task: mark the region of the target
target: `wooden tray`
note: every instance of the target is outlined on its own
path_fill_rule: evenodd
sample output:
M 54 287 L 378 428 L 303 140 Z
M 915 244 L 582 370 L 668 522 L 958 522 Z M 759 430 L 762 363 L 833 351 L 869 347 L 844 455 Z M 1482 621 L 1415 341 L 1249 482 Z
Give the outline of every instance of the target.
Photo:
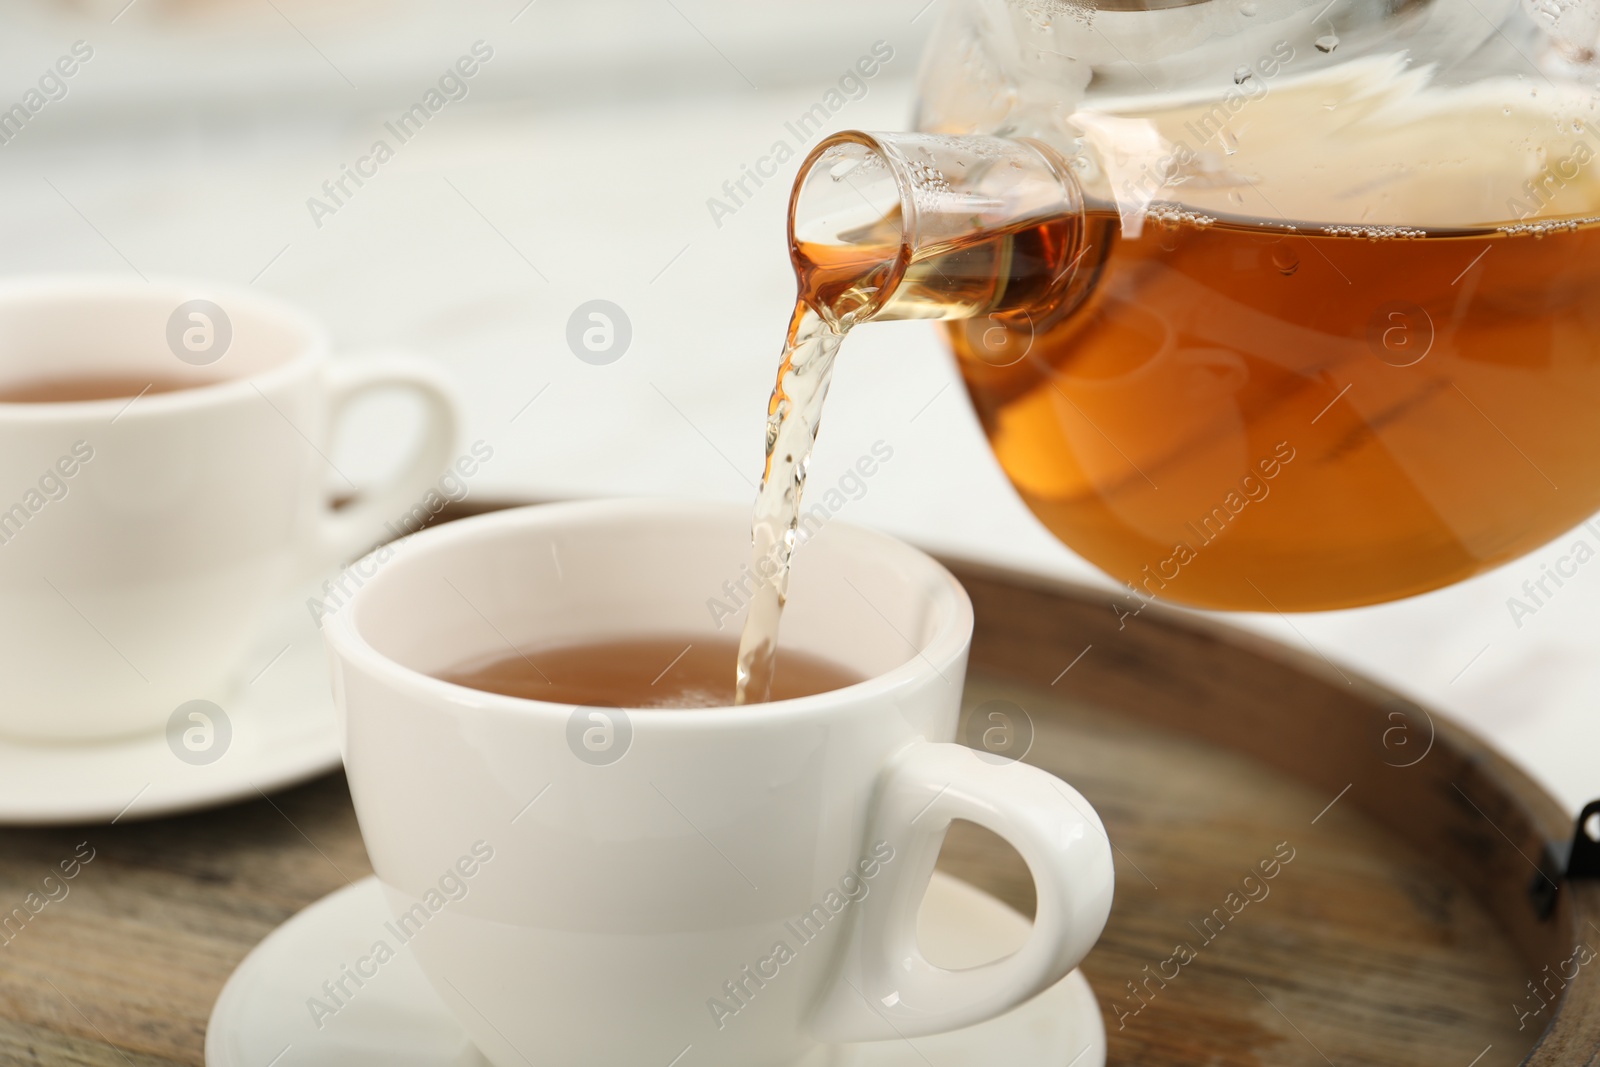
M 1150 1067 L 1425 1065 L 1488 1067 L 1600 1063 L 1600 959 L 1585 963 L 1581 945 L 1600 949 L 1600 882 L 1562 880 L 1571 823 L 1553 800 L 1481 741 L 1373 684 L 1292 650 L 1150 607 L 1121 629 L 1103 594 L 955 563 L 978 609 L 968 706 L 1004 710 L 1034 735 L 1027 759 L 1072 781 L 1100 810 L 1117 850 L 1118 897 L 1106 935 L 1085 965 L 1106 1016 L 1112 1063 Z M 301 908 L 371 871 L 341 774 L 260 800 L 193 816 L 111 826 L 0 829 L 0 910 L 23 906 L 47 873 L 93 849 L 66 894 L 0 934 L 0 1063 L 124 1067 L 203 1063 L 203 1032 L 214 997 L 248 949 Z M 1033 886 L 1015 853 L 973 827 L 957 827 L 941 861 L 947 869 L 1028 910 Z

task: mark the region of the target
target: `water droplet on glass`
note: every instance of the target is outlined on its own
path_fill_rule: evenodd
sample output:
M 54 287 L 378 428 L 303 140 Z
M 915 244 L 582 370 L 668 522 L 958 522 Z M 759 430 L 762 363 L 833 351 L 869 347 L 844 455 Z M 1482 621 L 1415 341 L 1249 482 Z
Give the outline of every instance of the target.
M 1241 66 L 1233 73 L 1233 80 L 1235 84 L 1242 84 L 1247 80 L 1252 77 L 1253 73 L 1250 67 L 1246 66 Z
M 1320 37 L 1315 40 L 1314 44 L 1317 49 L 1324 53 L 1331 53 L 1340 45 L 1340 40 L 1336 35 L 1328 34 Z
M 1254 17 L 1257 13 L 1258 8 L 1256 3 L 1246 0 L 1246 2 L 1240 4 L 1239 9 L 1240 14 L 1245 17 Z
M 1284 276 L 1291 276 L 1298 270 L 1300 263 L 1296 254 L 1286 245 L 1282 244 L 1275 246 L 1270 255 L 1270 259 L 1275 268 Z

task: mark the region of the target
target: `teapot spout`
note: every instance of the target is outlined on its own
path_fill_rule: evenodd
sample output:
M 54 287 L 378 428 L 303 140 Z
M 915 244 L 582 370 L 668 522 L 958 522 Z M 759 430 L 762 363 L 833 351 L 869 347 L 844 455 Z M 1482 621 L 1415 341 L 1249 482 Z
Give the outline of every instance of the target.
M 826 139 L 804 160 L 788 206 L 790 251 L 803 299 L 839 333 L 869 320 L 993 318 L 999 326 L 1068 310 L 1080 262 L 1087 248 L 1084 197 L 1070 164 L 1053 147 L 1033 139 L 844 131 Z

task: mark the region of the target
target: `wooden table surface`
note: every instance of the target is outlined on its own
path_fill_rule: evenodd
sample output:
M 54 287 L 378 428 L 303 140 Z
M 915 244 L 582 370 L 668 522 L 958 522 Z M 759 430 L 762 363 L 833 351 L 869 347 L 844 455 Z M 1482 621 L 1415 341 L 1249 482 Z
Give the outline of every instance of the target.
M 1110 926 L 1085 967 L 1106 1016 L 1112 1063 L 1196 1067 L 1423 1065 L 1492 1067 L 1600 1063 L 1600 965 L 1584 968 L 1558 1001 L 1518 1026 L 1515 1004 L 1530 1005 L 1526 983 L 1568 957 L 1579 938 L 1600 946 L 1600 893 L 1589 883 L 1564 883 L 1544 853 L 1568 831 L 1559 807 L 1495 754 L 1441 720 L 1426 759 L 1401 768 L 1381 740 L 1395 706 L 1391 695 L 1276 648 L 1152 612 L 1124 630 L 1092 595 L 1043 589 L 974 568 L 960 571 L 979 613 L 967 708 L 998 700 L 1020 710 L 1036 734 L 1028 759 L 1072 781 L 1101 812 L 1117 852 L 1118 894 Z M 0 829 L 0 908 L 10 913 L 0 934 L 0 1064 L 201 1065 L 209 1008 L 234 967 L 257 942 L 307 904 L 371 872 L 341 774 L 249 802 L 187 816 L 114 825 Z M 1032 881 L 1011 849 L 974 827 L 957 827 L 941 865 L 1026 910 L 1032 907 Z M 1096 649 L 1062 678 L 1059 670 L 1089 644 Z M 1261 863 L 1278 859 L 1275 877 L 1262 881 Z M 1552 892 L 1529 891 L 1548 877 Z

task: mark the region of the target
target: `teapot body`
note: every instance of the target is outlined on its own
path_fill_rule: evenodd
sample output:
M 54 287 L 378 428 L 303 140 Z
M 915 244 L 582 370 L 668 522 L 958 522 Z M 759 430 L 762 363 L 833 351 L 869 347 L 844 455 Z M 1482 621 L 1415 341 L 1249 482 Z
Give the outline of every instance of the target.
M 1600 150 L 1600 105 L 1588 8 L 1433 2 L 1304 4 L 1288 0 L 1214 0 L 1137 10 L 1050 0 L 950 0 L 923 67 L 918 127 L 931 133 L 1037 139 L 1057 149 L 1082 187 L 1084 241 L 1071 298 L 1018 315 L 950 321 L 945 328 L 993 451 L 1028 506 L 1067 545 L 1127 584 L 1119 614 L 1154 598 L 1225 609 L 1284 611 L 1348 607 L 1422 593 L 1507 562 L 1577 525 L 1600 508 Z

